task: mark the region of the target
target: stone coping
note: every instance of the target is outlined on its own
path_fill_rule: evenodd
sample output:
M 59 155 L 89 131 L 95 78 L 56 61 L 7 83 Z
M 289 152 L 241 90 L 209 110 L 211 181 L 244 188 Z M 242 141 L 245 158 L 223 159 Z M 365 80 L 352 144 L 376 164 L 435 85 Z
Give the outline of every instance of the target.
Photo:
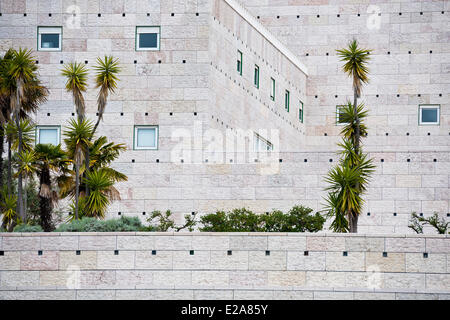
M 379 237 L 388 238 L 437 238 L 441 239 L 450 238 L 450 234 L 407 234 L 385 233 L 375 234 L 331 233 L 287 232 L 32 232 L 28 233 L 10 232 L 0 232 L 0 237 L 36 237 L 79 236 L 198 236 L 268 236 L 266 237 L 279 236 L 306 237 L 360 237 L 375 238 Z

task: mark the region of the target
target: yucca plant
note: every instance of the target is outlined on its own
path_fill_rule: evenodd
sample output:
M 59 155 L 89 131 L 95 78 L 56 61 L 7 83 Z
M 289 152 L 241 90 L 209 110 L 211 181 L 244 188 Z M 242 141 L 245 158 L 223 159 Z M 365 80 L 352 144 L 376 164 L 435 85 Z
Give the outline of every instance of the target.
M 78 201 L 79 197 L 80 177 L 80 166 L 84 159 L 85 159 L 85 155 L 88 151 L 91 144 L 90 140 L 92 135 L 92 122 L 88 120 L 83 120 L 79 119 L 77 120 L 71 119 L 64 135 L 66 138 L 64 139 L 67 149 L 69 158 L 73 159 L 75 170 L 75 204 L 76 208 L 75 213 L 75 218 L 78 219 Z
M 118 78 L 117 76 L 120 71 L 118 59 L 115 59 L 111 56 L 106 56 L 102 59 L 97 57 L 97 64 L 94 68 L 96 72 L 95 76 L 95 80 L 96 88 L 100 88 L 98 95 L 97 101 L 98 109 L 98 118 L 93 130 L 94 134 L 103 116 L 106 106 L 109 93 L 114 93 L 117 86 Z
M 0 192 L 0 206 L 2 217 L 2 227 L 11 232 L 16 224 L 20 223 L 20 219 L 18 218 L 16 213 L 17 201 L 17 197 L 14 195 L 8 195 L 8 192 L 7 188 L 3 188 Z
M 89 187 L 91 191 L 89 195 L 86 199 L 84 211 L 87 216 L 96 217 L 101 219 L 105 219 L 105 213 L 110 203 L 110 200 L 116 200 L 120 199 L 120 195 L 118 191 L 114 187 L 114 182 L 111 178 L 108 172 L 102 169 L 97 170 L 89 172 L 84 180 Z
M 87 80 L 88 70 L 85 65 L 81 63 L 73 62 L 65 65 L 62 71 L 62 75 L 66 77 L 66 86 L 65 84 L 66 91 L 72 93 L 74 103 L 76 110 L 77 116 L 80 121 L 84 119 L 85 115 L 85 102 L 83 94 L 87 89 Z

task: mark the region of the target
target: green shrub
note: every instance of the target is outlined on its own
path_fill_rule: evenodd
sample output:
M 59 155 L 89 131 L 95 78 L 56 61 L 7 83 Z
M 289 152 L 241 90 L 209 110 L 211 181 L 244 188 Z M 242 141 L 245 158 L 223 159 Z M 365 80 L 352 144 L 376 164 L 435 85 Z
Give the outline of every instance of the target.
M 114 232 L 137 231 L 151 231 L 153 229 L 143 226 L 138 217 L 127 217 L 123 216 L 118 219 L 100 220 L 90 217 L 85 217 L 79 220 L 74 220 L 66 224 L 61 225 L 54 231 L 59 232 Z
M 44 232 L 44 231 L 41 226 L 37 225 L 20 224 L 15 227 L 14 226 L 13 232 L 23 232 L 21 233 L 30 232 Z
M 153 211 L 151 215 L 147 220 L 150 226 L 146 227 L 151 229 L 151 231 L 165 232 L 175 230 L 173 231 L 179 232 L 180 230 L 187 229 L 192 232 L 197 222 L 195 221 L 196 213 L 193 215 L 184 215 L 185 223 L 182 225 L 176 225 L 174 220 L 171 215 L 173 214 L 170 210 L 166 210 L 166 212 L 162 213 L 159 211 Z
M 301 206 L 296 206 L 291 209 L 286 214 L 281 211 L 277 210 L 264 214 L 258 215 L 247 209 L 243 208 L 239 209 L 235 209 L 230 212 L 219 211 L 214 214 L 203 215 L 200 219 L 200 223 L 203 226 L 198 229 L 204 232 L 306 232 L 317 232 L 321 230 L 326 219 L 318 213 L 311 215 L 312 209 Z
M 427 218 L 422 217 L 418 216 L 416 212 L 413 212 L 411 216 L 410 223 L 408 227 L 414 230 L 418 234 L 423 234 L 423 226 L 428 224 L 436 229 L 439 234 L 447 234 L 448 228 L 450 222 L 446 222 L 442 217 L 441 219 L 436 211 L 431 217 Z

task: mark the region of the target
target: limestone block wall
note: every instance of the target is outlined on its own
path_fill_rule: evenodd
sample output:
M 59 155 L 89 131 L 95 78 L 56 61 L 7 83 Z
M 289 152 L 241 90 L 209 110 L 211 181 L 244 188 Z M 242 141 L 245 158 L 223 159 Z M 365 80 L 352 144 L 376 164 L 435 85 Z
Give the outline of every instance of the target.
M 0 299 L 197 299 L 419 299 L 450 299 L 450 238 L 446 236 L 343 235 L 334 235 L 279 233 L 270 234 L 224 233 L 54 233 L 40 234 L 0 234 Z

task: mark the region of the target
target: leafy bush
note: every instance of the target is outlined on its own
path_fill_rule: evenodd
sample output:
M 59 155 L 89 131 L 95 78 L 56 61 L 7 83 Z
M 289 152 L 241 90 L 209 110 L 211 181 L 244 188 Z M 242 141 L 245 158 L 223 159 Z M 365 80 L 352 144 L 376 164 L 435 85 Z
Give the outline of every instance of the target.
M 69 223 L 60 225 L 55 231 L 58 232 L 113 232 L 136 231 L 152 231 L 150 228 L 143 226 L 138 217 L 127 217 L 123 216 L 118 219 L 102 220 L 98 220 L 95 218 L 89 217 L 85 217 L 79 220 L 74 220 Z
M 44 231 L 41 226 L 37 225 L 19 224 L 21 225 L 17 225 L 13 230 L 13 232 L 23 232 L 21 233 L 30 232 L 44 232 Z
M 199 228 L 200 231 L 207 232 L 306 232 L 317 232 L 322 230 L 325 219 L 318 213 L 311 215 L 312 209 L 301 206 L 294 206 L 287 214 L 277 210 L 266 214 L 258 215 L 247 209 L 243 208 L 239 209 L 235 209 L 230 212 L 219 211 L 213 214 L 204 215 L 200 218 L 200 222 L 203 226 Z
M 432 226 L 436 229 L 439 234 L 445 234 L 447 233 L 450 222 L 446 222 L 443 218 L 439 218 L 439 214 L 435 212 L 431 217 L 427 218 L 422 217 L 418 216 L 416 212 L 413 212 L 408 227 L 412 229 L 418 234 L 422 234 L 423 232 L 423 226 L 427 224 L 428 224 Z
M 159 211 L 153 211 L 151 216 L 146 220 L 149 222 L 149 226 L 146 228 L 151 228 L 155 231 L 164 232 L 171 230 L 179 231 L 187 228 L 189 231 L 193 231 L 195 224 L 196 226 L 195 216 L 196 218 L 196 213 L 193 215 L 185 215 L 185 225 L 176 225 L 172 217 L 172 212 L 168 209 L 164 214 Z

